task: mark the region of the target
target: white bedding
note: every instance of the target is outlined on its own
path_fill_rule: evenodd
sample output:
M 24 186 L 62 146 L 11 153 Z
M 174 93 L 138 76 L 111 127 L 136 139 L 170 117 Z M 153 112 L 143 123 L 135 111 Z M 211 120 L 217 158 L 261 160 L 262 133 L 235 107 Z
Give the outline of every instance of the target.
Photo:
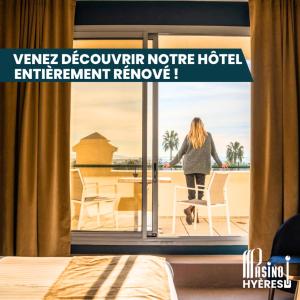
M 73 257 L 68 258 L 56 257 L 47 258 L 43 257 L 5 257 L 0 260 L 0 299 L 8 300 L 13 299 L 24 300 L 28 299 L 32 300 L 39 299 L 44 299 L 45 296 L 69 264 Z M 167 274 L 168 282 L 170 293 L 166 299 L 178 300 L 173 280 L 173 273 L 170 265 L 165 261 L 165 271 Z M 125 298 L 119 297 L 113 299 L 123 299 Z M 149 299 L 149 295 L 145 296 L 145 298 Z M 102 298 L 94 298 L 98 300 Z

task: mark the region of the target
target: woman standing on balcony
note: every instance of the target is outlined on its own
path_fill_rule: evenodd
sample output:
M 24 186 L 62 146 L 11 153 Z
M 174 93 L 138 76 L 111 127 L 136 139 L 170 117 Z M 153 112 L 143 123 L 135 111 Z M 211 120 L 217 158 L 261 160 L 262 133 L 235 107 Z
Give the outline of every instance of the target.
M 183 164 L 183 168 L 186 179 L 187 188 L 195 188 L 195 181 L 197 185 L 205 185 L 205 176 L 211 173 L 211 155 L 219 167 L 227 167 L 227 163 L 222 163 L 218 156 L 213 139 L 211 134 L 205 130 L 204 125 L 201 119 L 196 117 L 192 121 L 190 130 L 177 154 L 171 162 L 164 165 L 164 167 L 169 168 L 175 166 L 181 159 L 184 155 Z M 193 220 L 192 213 L 194 213 L 194 206 L 191 205 L 183 211 L 186 215 L 186 220 L 188 224 L 192 224 Z M 195 199 L 195 190 L 188 190 L 188 199 L 191 200 Z M 197 199 L 201 200 L 203 196 L 203 191 L 198 191 Z

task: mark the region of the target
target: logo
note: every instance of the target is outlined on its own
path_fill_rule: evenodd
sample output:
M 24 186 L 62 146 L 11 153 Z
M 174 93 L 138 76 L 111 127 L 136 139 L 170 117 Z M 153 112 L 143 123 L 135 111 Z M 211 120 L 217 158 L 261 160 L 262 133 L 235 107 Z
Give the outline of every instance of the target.
M 289 280 L 289 266 L 290 256 L 285 256 L 285 269 L 283 264 L 279 265 L 273 265 L 269 262 L 265 263 L 262 262 L 262 249 L 258 248 L 247 250 L 243 253 L 243 288 L 291 288 L 291 280 Z M 258 257 L 258 261 L 254 263 L 254 254 L 257 250 Z

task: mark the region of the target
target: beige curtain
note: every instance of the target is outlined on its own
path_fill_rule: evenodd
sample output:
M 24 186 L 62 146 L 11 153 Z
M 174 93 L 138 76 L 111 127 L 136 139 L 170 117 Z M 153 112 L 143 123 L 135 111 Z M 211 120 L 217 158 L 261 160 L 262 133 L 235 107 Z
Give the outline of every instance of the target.
M 0 83 L 0 187 L 0 255 L 49 256 L 65 256 L 70 254 L 70 212 L 69 189 L 69 169 L 70 101 L 70 83 Z M 75 0 L 0 0 L 0 48 L 72 48 Z
M 300 0 L 249 0 L 251 35 L 251 62 L 254 81 L 252 87 L 252 124 L 251 207 L 249 248 L 261 247 L 265 258 L 269 256 L 274 235 L 281 224 L 288 218 L 299 212 L 299 111 L 300 81 Z

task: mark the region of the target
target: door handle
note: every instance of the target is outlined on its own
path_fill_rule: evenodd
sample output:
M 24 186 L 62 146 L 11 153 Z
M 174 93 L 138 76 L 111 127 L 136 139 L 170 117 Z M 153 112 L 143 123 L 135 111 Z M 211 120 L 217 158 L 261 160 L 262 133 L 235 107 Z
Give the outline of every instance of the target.
M 154 162 L 153 165 L 153 182 L 156 183 L 157 181 L 158 175 L 157 177 L 158 173 L 158 166 L 157 162 Z

